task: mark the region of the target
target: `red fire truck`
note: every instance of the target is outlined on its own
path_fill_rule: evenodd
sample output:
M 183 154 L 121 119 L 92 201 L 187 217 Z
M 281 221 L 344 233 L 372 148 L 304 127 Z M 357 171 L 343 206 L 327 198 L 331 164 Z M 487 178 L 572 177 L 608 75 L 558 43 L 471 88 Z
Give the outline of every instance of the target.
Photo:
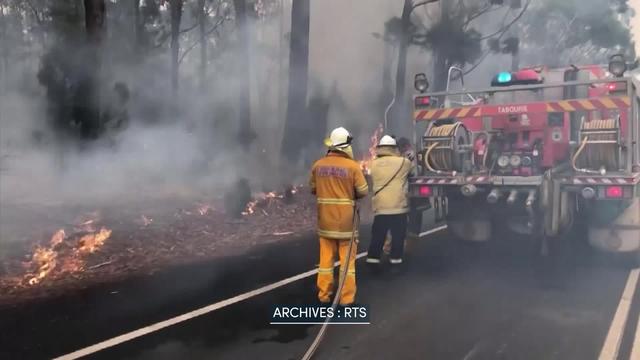
M 422 212 L 428 202 L 433 203 L 438 217 L 446 221 L 450 232 L 457 237 L 469 241 L 488 241 L 497 230 L 505 228 L 540 238 L 540 249 L 543 254 L 553 252 L 554 244 L 562 241 L 573 227 L 585 226 L 588 241 L 593 246 L 606 251 L 640 253 L 640 179 L 639 120 L 638 115 L 640 79 L 636 79 L 621 56 L 614 56 L 608 65 L 579 66 L 551 69 L 541 66 L 496 74 L 487 89 L 451 91 L 427 93 L 428 81 L 423 73 L 415 77 L 414 115 L 418 156 L 418 176 L 410 180 L 411 223 L 418 234 Z

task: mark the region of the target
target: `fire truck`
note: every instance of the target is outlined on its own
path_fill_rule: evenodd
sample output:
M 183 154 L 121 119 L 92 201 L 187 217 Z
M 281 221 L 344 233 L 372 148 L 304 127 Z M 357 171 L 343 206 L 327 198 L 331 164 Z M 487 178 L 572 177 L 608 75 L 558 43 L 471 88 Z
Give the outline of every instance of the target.
M 640 167 L 639 132 L 640 78 L 622 56 L 616 54 L 607 65 L 573 66 L 555 69 L 540 66 L 499 73 L 491 81 L 490 87 L 484 89 L 451 91 L 448 84 L 445 92 L 427 93 L 428 81 L 424 74 L 416 75 L 414 83 L 417 93 L 413 96 L 418 175 L 410 180 L 410 223 L 413 231 L 419 233 L 422 211 L 433 203 L 438 218 L 446 222 L 450 233 L 460 239 L 479 242 L 488 241 L 505 229 L 540 239 L 540 254 L 552 254 L 555 244 L 563 241 L 572 229 L 585 228 L 585 238 L 592 246 L 605 251 L 640 254 Z M 450 68 L 449 79 L 459 69 Z

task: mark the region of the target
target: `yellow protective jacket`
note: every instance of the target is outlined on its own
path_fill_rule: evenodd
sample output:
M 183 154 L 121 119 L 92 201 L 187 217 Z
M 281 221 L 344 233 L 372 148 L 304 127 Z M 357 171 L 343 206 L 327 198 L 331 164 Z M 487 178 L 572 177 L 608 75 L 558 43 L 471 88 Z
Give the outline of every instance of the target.
M 353 214 L 356 199 L 364 197 L 368 194 L 368 185 L 358 163 L 342 152 L 330 151 L 327 155 L 314 163 L 310 180 L 310 186 L 317 199 L 317 209 L 318 235 L 325 238 L 334 239 L 350 239 L 353 231 Z
M 407 213 L 409 211 L 408 200 L 408 178 L 413 168 L 413 163 L 409 160 L 399 154 L 397 150 L 382 147 L 377 149 L 377 156 L 372 162 L 370 169 L 370 174 L 372 182 L 373 192 L 378 194 L 373 196 L 372 204 L 373 204 L 374 215 L 391 215 Z

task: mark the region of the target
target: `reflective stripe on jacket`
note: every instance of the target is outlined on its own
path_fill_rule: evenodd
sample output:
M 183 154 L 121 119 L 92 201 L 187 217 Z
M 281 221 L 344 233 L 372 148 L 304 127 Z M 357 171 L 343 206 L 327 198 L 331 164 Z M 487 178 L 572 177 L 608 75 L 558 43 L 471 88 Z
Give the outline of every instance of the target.
M 374 193 L 378 191 L 388 183 L 377 195 L 374 195 L 372 202 L 375 215 L 390 215 L 407 213 L 409 211 L 408 202 L 408 177 L 413 168 L 413 163 L 404 157 L 400 156 L 399 152 L 384 147 L 377 149 L 377 157 L 373 160 L 370 171 Z
M 353 228 L 353 213 L 356 199 L 366 196 L 368 192 L 368 186 L 358 163 L 343 153 L 331 151 L 323 158 L 315 162 L 313 166 L 310 181 L 310 187 L 317 197 L 318 235 L 326 238 L 337 239 L 351 239 Z

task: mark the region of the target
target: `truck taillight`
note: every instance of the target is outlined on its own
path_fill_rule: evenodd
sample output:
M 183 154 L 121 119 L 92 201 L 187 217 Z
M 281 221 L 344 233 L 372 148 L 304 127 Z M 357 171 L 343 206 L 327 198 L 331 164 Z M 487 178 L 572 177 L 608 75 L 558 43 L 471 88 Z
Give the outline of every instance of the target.
M 622 198 L 624 195 L 623 188 L 620 186 L 608 186 L 605 191 L 606 197 L 609 198 Z
M 622 95 L 626 94 L 627 90 L 627 86 L 626 82 L 616 82 L 612 83 L 609 83 L 605 86 L 611 95 Z
M 426 186 L 420 186 L 419 189 L 419 194 L 422 196 L 430 196 L 434 193 L 433 192 L 431 188 L 432 187 Z
M 418 107 L 428 107 L 431 105 L 431 101 L 430 97 L 426 96 L 419 96 L 415 98 L 415 106 Z

